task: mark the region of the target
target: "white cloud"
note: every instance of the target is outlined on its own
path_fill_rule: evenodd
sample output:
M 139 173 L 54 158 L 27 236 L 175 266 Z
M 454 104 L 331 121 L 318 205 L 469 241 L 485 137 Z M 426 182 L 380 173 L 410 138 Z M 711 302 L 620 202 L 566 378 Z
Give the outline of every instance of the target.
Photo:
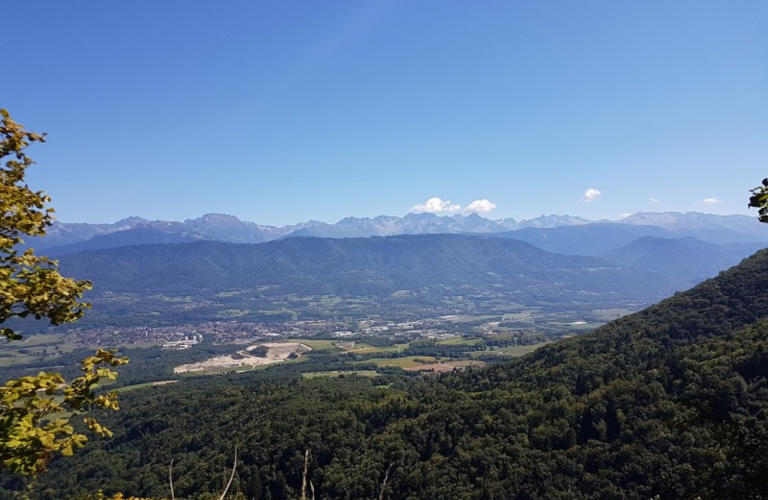
M 585 190 L 583 198 L 579 201 L 588 202 L 590 202 L 595 200 L 595 199 L 601 195 L 601 193 L 598 189 L 594 188 L 589 188 Z
M 454 213 L 461 210 L 461 206 L 453 204 L 448 200 L 444 201 L 438 197 L 429 198 L 425 203 L 418 204 L 410 208 L 414 212 L 425 213 Z
M 650 196 L 649 200 L 651 203 L 656 204 L 660 203 L 661 200 L 657 198 L 651 197 Z
M 705 198 L 703 201 L 703 203 L 709 205 L 713 205 L 721 203 L 722 201 L 714 197 L 709 197 L 711 198 Z
M 623 212 L 625 213 L 621 213 L 619 217 L 620 219 L 624 219 L 632 215 L 632 214 L 628 212 Z
M 487 199 L 482 199 L 473 201 L 462 211 L 465 213 L 486 213 L 491 211 L 495 209 L 496 205 Z

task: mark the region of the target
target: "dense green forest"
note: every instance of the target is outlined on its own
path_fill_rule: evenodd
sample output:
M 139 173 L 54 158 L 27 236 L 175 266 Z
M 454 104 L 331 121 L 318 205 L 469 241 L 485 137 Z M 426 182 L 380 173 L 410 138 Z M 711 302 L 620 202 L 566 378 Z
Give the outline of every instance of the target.
M 168 464 L 174 459 L 175 497 L 191 499 L 222 491 L 237 446 L 240 458 L 231 491 L 256 499 L 300 498 L 305 450 L 310 450 L 308 472 L 317 499 L 654 499 L 757 499 L 768 495 L 768 251 L 762 251 L 733 269 L 643 311 L 618 320 L 592 333 L 546 346 L 516 361 L 464 373 L 430 377 L 380 376 L 372 379 L 356 376 L 303 380 L 291 372 L 248 373 L 194 380 L 123 393 L 121 411 L 103 419 L 116 434 L 112 440 L 95 441 L 75 457 L 53 461 L 50 472 L 40 478 L 32 497 L 42 499 L 73 497 L 102 489 L 106 492 L 168 498 Z M 5 496 L 22 485 L 18 478 L 4 479 Z

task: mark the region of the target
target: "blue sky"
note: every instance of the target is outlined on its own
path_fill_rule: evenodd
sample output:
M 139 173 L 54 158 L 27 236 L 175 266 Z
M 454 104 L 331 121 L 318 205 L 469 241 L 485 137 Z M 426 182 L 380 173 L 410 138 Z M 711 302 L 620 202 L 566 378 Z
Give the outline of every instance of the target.
M 3 2 L 4 69 L 0 78 L 0 105 L 31 130 L 48 132 L 49 142 L 27 151 L 38 163 L 29 176 L 31 186 L 48 192 L 62 222 L 110 222 L 131 215 L 176 221 L 218 211 L 263 224 L 282 225 L 312 219 L 334 222 L 346 216 L 403 215 L 417 207 L 459 214 L 469 208 L 491 218 L 528 218 L 552 213 L 614 219 L 627 212 L 652 211 L 747 213 L 748 190 L 768 174 L 768 7 L 766 1 L 561 1 L 541 2 L 418 0 L 282 1 L 51 1 Z

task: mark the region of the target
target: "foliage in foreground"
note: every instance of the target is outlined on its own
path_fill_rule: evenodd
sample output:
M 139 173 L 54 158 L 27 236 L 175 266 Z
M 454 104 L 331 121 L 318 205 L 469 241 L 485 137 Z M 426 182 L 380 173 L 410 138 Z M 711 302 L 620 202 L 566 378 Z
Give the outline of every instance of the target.
M 0 168 L 0 326 L 0 341 L 7 342 L 21 339 L 20 335 L 6 324 L 7 320 L 28 318 L 47 319 L 54 325 L 76 321 L 89 305 L 81 301 L 83 292 L 91 288 L 90 282 L 63 277 L 58 271 L 57 262 L 35 255 L 34 249 L 18 250 L 25 236 L 42 236 L 52 220 L 52 209 L 45 206 L 51 199 L 41 191 L 32 191 L 24 182 L 26 169 L 34 163 L 23 150 L 31 143 L 44 141 L 44 136 L 26 131 L 12 119 L 6 110 L 0 108 L 0 160 L 9 157 Z M 99 350 L 95 355 L 82 360 L 82 375 L 68 384 L 59 373 L 42 373 L 7 381 L 0 389 L 0 468 L 22 475 L 34 476 L 45 470 L 56 452 L 71 456 L 75 448 L 83 447 L 87 439 L 84 434 L 76 432 L 70 423 L 70 415 L 94 408 L 117 410 L 116 393 L 97 395 L 94 389 L 102 379 L 115 379 L 116 373 L 108 368 L 127 362 L 110 352 Z M 102 436 L 110 436 L 110 432 L 90 416 L 83 420 L 88 429 Z
M 68 384 L 60 374 L 42 372 L 35 376 L 28 376 L 8 381 L 0 390 L 0 465 L 14 473 L 32 476 L 44 471 L 55 453 L 59 452 L 66 456 L 71 456 L 75 449 L 85 445 L 87 438 L 84 434 L 76 433 L 70 422 L 71 415 L 95 408 L 109 410 L 119 410 L 116 392 L 97 395 L 95 391 L 96 385 L 104 379 L 115 380 L 117 373 L 106 366 L 122 365 L 125 361 L 109 351 L 98 350 L 95 356 L 88 357 L 81 361 L 83 374 Z M 92 417 L 86 417 L 83 421 L 89 430 L 101 436 L 111 437 L 112 433 Z
M 37 319 L 48 318 L 53 325 L 76 321 L 89 304 L 80 302 L 83 292 L 91 288 L 90 282 L 75 280 L 61 276 L 58 271 L 57 262 L 35 255 L 33 248 L 19 253 L 18 246 L 23 244 L 22 236 L 42 236 L 51 222 L 53 209 L 44 207 L 51 199 L 41 191 L 32 191 L 24 182 L 26 169 L 34 163 L 23 151 L 31 142 L 44 142 L 44 135 L 27 132 L 23 127 L 12 120 L 6 110 L 0 108 L 0 159 L 10 157 L 0 168 L 0 325 L 12 318 L 33 317 Z M 0 335 L 10 340 L 18 340 L 22 338 L 12 329 L 4 325 L 0 330 Z
M 751 190 L 752 194 L 748 206 L 750 208 L 758 208 L 759 222 L 768 223 L 768 177 L 762 181 L 762 186 L 755 187 Z

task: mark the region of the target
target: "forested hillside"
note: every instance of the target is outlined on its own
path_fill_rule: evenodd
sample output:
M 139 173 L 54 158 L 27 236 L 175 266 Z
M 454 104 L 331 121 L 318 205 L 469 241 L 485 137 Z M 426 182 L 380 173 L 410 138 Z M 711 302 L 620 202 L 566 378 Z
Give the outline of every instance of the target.
M 298 293 L 331 293 L 384 296 L 401 289 L 417 289 L 434 285 L 453 287 L 470 286 L 502 286 L 526 289 L 526 293 L 535 295 L 539 289 L 550 295 L 584 292 L 614 293 L 618 296 L 652 295 L 672 289 L 680 283 L 652 273 L 630 269 L 593 257 L 557 255 L 520 241 L 453 235 L 422 235 L 350 239 L 296 238 L 260 244 L 232 244 L 213 242 L 125 247 L 67 255 L 59 259 L 65 272 L 94 281 L 96 290 L 181 292 L 218 291 L 244 287 L 275 286 L 275 294 Z
M 319 499 L 553 499 L 557 498 L 626 499 L 764 498 L 768 490 L 768 254 L 762 251 L 733 269 L 643 311 L 614 322 L 593 333 L 545 347 L 517 361 L 467 373 L 431 378 L 404 378 L 302 380 L 250 373 L 124 393 L 123 409 L 108 421 L 117 434 L 113 440 L 94 443 L 75 458 L 56 461 L 35 492 L 36 498 L 56 498 L 99 489 L 137 495 L 168 496 L 168 464 L 174 459 L 177 498 L 201 498 L 205 492 L 220 492 L 236 446 L 241 451 L 233 488 L 249 498 L 272 499 L 300 497 L 304 451 L 310 449 L 308 475 Z

